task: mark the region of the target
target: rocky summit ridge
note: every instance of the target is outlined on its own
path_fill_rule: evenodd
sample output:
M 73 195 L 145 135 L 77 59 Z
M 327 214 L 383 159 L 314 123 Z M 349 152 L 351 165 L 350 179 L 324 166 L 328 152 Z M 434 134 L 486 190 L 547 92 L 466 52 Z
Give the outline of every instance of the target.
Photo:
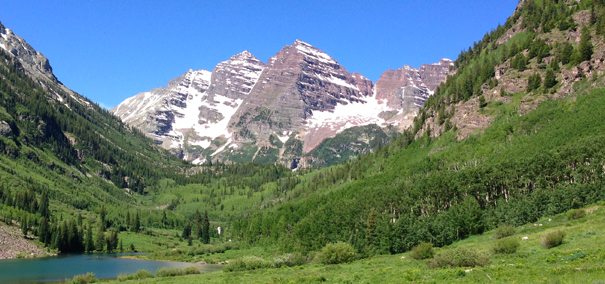
M 401 129 L 407 128 L 424 102 L 451 71 L 452 61 L 444 58 L 439 63 L 422 65 L 418 70 L 409 66 L 384 72 L 376 84 L 357 72 L 351 73 L 325 52 L 301 40 L 297 40 L 292 44 L 284 47 L 264 64 L 248 51 L 232 56 L 229 60 L 219 63 L 211 72 L 204 70 L 190 71 L 170 81 L 167 85 L 129 98 L 110 110 L 129 125 L 139 128 L 159 145 L 180 157 L 196 163 L 202 163 L 208 160 L 275 162 L 297 167 L 301 158 L 306 156 L 327 138 L 332 138 L 347 129 L 372 125 Z M 351 143 L 364 143 L 364 141 L 351 141 Z

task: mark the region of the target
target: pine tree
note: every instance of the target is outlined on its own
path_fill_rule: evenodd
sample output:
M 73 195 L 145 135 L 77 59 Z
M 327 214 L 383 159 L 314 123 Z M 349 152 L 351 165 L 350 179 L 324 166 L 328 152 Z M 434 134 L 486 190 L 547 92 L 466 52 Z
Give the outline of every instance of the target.
M 98 227 L 97 234 L 95 240 L 95 250 L 99 251 L 103 251 L 106 243 L 105 239 L 105 235 L 103 231 L 102 230 L 102 223 L 100 222 Z
M 27 238 L 28 228 L 28 222 L 27 215 L 25 214 L 23 214 L 21 220 L 21 230 L 23 234 L 24 237 Z
M 209 244 L 210 242 L 210 226 L 207 212 L 206 210 L 203 217 L 202 226 L 202 242 L 205 244 Z
M 188 222 L 183 228 L 182 237 L 183 238 L 189 238 L 189 237 L 191 234 L 191 223 Z
M 134 232 L 138 232 L 140 229 L 140 222 L 139 213 L 137 212 L 135 216 L 135 220 L 134 223 L 131 227 L 131 231 Z
M 582 32 L 581 39 L 579 47 L 580 57 L 581 61 L 588 61 L 591 59 L 593 52 L 593 46 L 591 40 L 591 35 L 589 30 L 587 26 L 583 26 L 582 28 Z
M 478 101 L 480 109 L 481 108 L 485 108 L 483 107 L 487 106 L 487 103 L 483 95 L 480 95 Z
M 126 221 L 127 228 L 130 228 L 131 226 L 131 218 L 129 210 L 128 212 L 127 210 Z
M 100 228 L 103 233 L 106 229 L 106 210 L 104 205 L 102 205 L 100 212 L 100 220 L 101 218 L 100 224 L 101 224 Z
M 41 217 L 40 222 L 38 236 L 39 236 L 39 240 L 47 246 L 49 246 L 48 245 L 50 241 L 49 235 L 50 231 L 49 230 L 49 226 L 48 221 L 46 217 Z
M 94 247 L 93 237 L 92 226 L 89 221 L 86 237 L 85 250 L 86 252 L 90 252 L 93 251 Z
M 378 240 L 377 232 L 378 218 L 376 210 L 372 208 L 368 215 L 366 225 L 366 249 L 370 255 L 373 255 L 378 247 L 379 243 L 379 238 Z
M 119 250 L 120 252 L 124 252 L 122 239 L 120 239 L 119 244 Z
M 48 192 L 45 190 L 44 190 L 41 197 L 41 200 L 39 208 L 39 212 L 43 218 L 44 217 L 49 218 L 51 213 L 50 214 L 49 203 L 49 199 Z
M 546 89 L 549 89 L 555 86 L 557 83 L 555 72 L 551 69 L 548 69 L 545 75 L 544 84 L 544 85 Z

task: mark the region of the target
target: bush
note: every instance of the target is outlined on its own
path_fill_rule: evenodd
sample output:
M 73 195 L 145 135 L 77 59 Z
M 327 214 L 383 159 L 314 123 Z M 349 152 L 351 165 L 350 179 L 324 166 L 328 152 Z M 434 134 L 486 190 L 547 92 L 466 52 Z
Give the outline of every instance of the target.
M 515 227 L 508 225 L 503 225 L 505 226 L 500 226 L 495 230 L 494 234 L 494 238 L 496 239 L 500 239 L 511 236 L 515 234 Z
M 272 262 L 259 257 L 253 256 L 247 256 L 242 258 L 238 259 L 227 264 L 223 269 L 223 271 L 228 272 L 239 271 L 252 270 L 270 268 L 272 267 Z
M 94 283 L 98 282 L 98 279 L 96 279 L 95 274 L 90 272 L 86 274 L 77 275 L 70 281 L 71 280 L 66 280 L 65 284 L 83 284 Z
M 476 250 L 464 248 L 458 248 L 456 249 L 450 249 L 438 254 L 437 256 L 430 260 L 429 260 L 427 264 L 430 269 L 446 267 L 467 267 L 484 266 L 489 264 L 489 258 L 485 255 L 476 251 Z
M 516 238 L 506 238 L 496 241 L 496 242 L 492 248 L 494 254 L 511 254 L 516 253 L 517 250 L 520 244 L 519 240 Z
M 328 244 L 317 254 L 315 259 L 322 264 L 336 264 L 352 262 L 356 259 L 356 253 L 354 248 L 350 244 L 342 242 L 340 242 L 333 244 Z
M 121 282 L 131 280 L 140 280 L 149 278 L 153 278 L 154 276 L 151 272 L 147 270 L 142 269 L 140 270 L 139 270 L 135 273 L 129 274 L 123 275 L 125 274 L 120 274 L 117 278 L 117 280 Z
M 162 267 L 158 269 L 157 268 L 155 275 L 157 277 L 166 277 L 179 276 L 184 275 L 184 273 L 182 269 L 175 267 L 169 267 L 171 268 L 166 267 Z
M 422 243 L 412 248 L 412 251 L 410 255 L 413 258 L 417 260 L 421 260 L 426 259 L 433 258 L 434 254 L 433 249 L 433 245 L 430 243 Z
M 586 211 L 583 209 L 572 209 L 567 212 L 566 216 L 568 220 L 574 220 L 584 218 L 586 215 Z
M 548 249 L 561 245 L 566 234 L 564 231 L 558 230 L 557 231 L 553 231 L 545 235 L 541 242 L 542 246 L 543 246 Z
M 186 275 L 197 274 L 201 274 L 201 273 L 198 267 L 194 266 L 190 266 L 183 269 L 183 273 Z
M 289 267 L 301 265 L 305 264 L 308 262 L 306 258 L 299 253 L 295 253 L 293 254 L 286 254 L 277 256 L 271 259 L 264 259 L 259 257 L 253 256 L 248 256 L 238 259 L 227 264 L 222 270 L 228 272 L 273 268 L 280 268 L 285 266 Z

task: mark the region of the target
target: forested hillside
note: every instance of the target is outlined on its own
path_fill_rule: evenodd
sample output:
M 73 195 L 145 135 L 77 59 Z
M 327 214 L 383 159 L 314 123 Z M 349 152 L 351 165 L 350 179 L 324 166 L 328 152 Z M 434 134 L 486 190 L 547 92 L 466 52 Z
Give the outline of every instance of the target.
M 441 246 L 504 224 L 519 225 L 603 199 L 603 128 L 603 61 L 603 14 L 605 10 L 602 1 L 524 1 L 504 25 L 494 30 L 461 54 L 456 61 L 458 72 L 441 85 L 417 118 L 415 128 L 406 132 L 390 144 L 358 159 L 316 173 L 320 178 L 305 186 L 308 198 L 256 214 L 252 217 L 233 223 L 233 234 L 244 242 L 258 244 L 278 242 L 285 251 L 314 251 L 327 244 L 342 241 L 350 243 L 364 255 L 405 252 L 422 241 Z M 484 128 L 461 134 L 471 123 L 456 112 L 464 110 L 465 117 L 485 117 L 489 122 Z

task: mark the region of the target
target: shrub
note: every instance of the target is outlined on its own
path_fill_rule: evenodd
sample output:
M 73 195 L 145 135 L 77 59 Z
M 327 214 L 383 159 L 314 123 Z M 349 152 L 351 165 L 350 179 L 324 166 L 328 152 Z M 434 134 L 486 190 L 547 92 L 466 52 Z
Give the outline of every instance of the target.
M 247 256 L 242 258 L 238 259 L 227 264 L 223 269 L 226 272 L 252 270 L 270 268 L 273 266 L 271 261 L 266 260 L 262 258 L 254 256 Z
M 182 269 L 175 267 L 169 267 L 171 268 L 166 267 L 162 267 L 158 269 L 157 268 L 155 275 L 157 277 L 166 277 L 179 276 L 184 275 L 184 273 Z
M 183 273 L 186 275 L 195 274 L 199 274 L 201 273 L 198 267 L 194 266 L 190 266 L 183 269 Z
M 117 280 L 121 282 L 131 280 L 140 280 L 149 278 L 153 278 L 154 276 L 151 272 L 147 270 L 142 269 L 140 270 L 139 270 L 135 273 L 129 274 L 123 275 L 125 274 L 120 274 L 117 278 Z
M 98 279 L 96 279 L 95 274 L 90 272 L 86 274 L 76 275 L 71 281 L 67 279 L 65 283 L 70 284 L 83 284 L 94 283 L 98 282 Z
M 574 220 L 584 218 L 586 215 L 586 211 L 583 209 L 572 209 L 567 212 L 566 216 L 568 220 Z
M 517 250 L 520 244 L 519 240 L 515 238 L 503 238 L 505 239 L 500 239 L 496 241 L 492 248 L 494 254 L 511 254 L 516 253 Z
M 412 248 L 412 251 L 410 255 L 413 258 L 417 260 L 421 260 L 426 259 L 433 258 L 434 254 L 433 249 L 433 245 L 430 243 L 422 243 Z
M 494 234 L 494 238 L 496 239 L 500 239 L 511 236 L 515 234 L 515 227 L 508 225 L 503 225 L 505 226 L 500 226 L 495 230 Z
M 440 253 L 432 259 L 428 261 L 427 265 L 431 269 L 445 267 L 467 267 L 484 266 L 489 264 L 489 258 L 485 255 L 476 251 L 476 250 L 464 248 L 459 248 L 455 249 L 451 249 Z
M 227 272 L 240 271 L 261 269 L 272 268 L 280 268 L 285 266 L 289 267 L 301 265 L 305 264 L 308 262 L 306 258 L 299 253 L 295 253 L 291 254 L 286 254 L 277 256 L 271 259 L 264 259 L 259 257 L 253 256 L 249 256 L 238 259 L 227 264 L 223 269 L 223 270 Z
M 541 242 L 542 246 L 543 246 L 548 249 L 561 245 L 566 234 L 564 231 L 558 230 L 557 231 L 553 231 L 545 235 Z
M 338 242 L 334 244 L 328 244 L 316 255 L 316 259 L 319 263 L 324 264 L 336 264 L 352 262 L 356 257 L 356 253 L 354 248 L 350 244 L 342 242 Z

